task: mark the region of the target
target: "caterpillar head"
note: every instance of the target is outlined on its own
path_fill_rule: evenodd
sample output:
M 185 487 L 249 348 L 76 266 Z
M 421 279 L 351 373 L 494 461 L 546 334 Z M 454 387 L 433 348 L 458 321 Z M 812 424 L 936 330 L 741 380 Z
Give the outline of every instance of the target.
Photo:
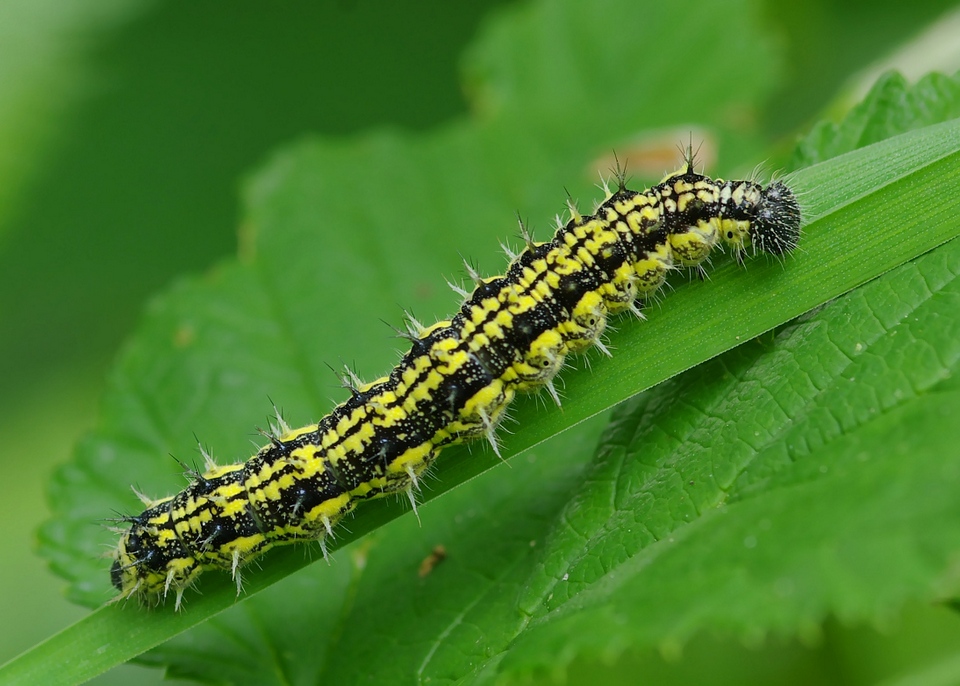
M 800 234 L 801 211 L 796 197 L 792 190 L 779 180 L 762 189 L 751 223 L 750 238 L 752 244 L 761 251 L 777 255 L 790 252 L 796 248 Z
M 750 246 L 755 249 L 775 255 L 782 255 L 792 251 L 798 243 L 800 234 L 801 212 L 796 196 L 790 188 L 781 181 L 776 181 L 765 187 L 749 181 L 725 182 L 721 190 L 721 239 L 739 252 Z

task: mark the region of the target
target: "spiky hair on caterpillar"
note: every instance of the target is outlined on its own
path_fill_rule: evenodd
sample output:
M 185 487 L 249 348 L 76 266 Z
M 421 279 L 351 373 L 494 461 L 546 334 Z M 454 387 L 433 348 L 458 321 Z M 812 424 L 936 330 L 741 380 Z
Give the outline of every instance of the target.
M 497 428 L 516 395 L 546 389 L 559 405 L 553 382 L 568 356 L 599 346 L 609 317 L 630 310 L 640 314 L 636 301 L 654 297 L 675 267 L 700 267 L 719 243 L 731 247 L 740 261 L 747 248 L 781 256 L 795 249 L 800 236 L 801 210 L 794 191 L 782 180 L 765 186 L 752 180 L 722 181 L 697 173 L 688 147 L 684 167 L 645 191 L 628 190 L 623 172 L 592 214 L 582 216 L 575 208 L 549 241 L 538 242 L 522 227 L 524 246 L 500 276 L 485 278 L 468 269 L 475 285 L 453 317 L 425 327 L 411 319 L 408 334 L 412 347 L 388 375 L 364 384 L 349 371 L 343 382 L 352 395 L 315 424 L 292 430 L 281 422 L 268 443 L 245 462 L 224 466 L 209 463 L 180 494 L 147 502 L 144 512 L 126 518 L 110 575 L 121 599 L 135 597 L 152 606 L 174 592 L 178 609 L 184 592 L 205 569 L 228 570 L 240 582 L 239 569 L 276 545 L 328 539 L 342 519 L 364 500 L 406 493 L 413 505 L 423 474 L 447 445 L 485 438 L 499 455 Z

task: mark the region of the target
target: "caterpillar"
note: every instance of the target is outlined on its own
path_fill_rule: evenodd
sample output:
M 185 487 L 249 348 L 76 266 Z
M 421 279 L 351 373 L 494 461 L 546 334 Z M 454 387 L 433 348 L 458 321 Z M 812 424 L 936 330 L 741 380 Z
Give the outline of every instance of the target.
M 389 375 L 364 384 L 349 369 L 341 378 L 351 396 L 317 423 L 293 430 L 280 419 L 267 444 L 245 462 L 217 467 L 204 452 L 206 466 L 181 493 L 157 500 L 144 499 L 145 511 L 125 518 L 109 575 L 120 599 L 135 597 L 155 606 L 173 592 L 179 610 L 184 592 L 205 569 L 229 570 L 241 591 L 239 569 L 275 545 L 318 539 L 322 547 L 339 522 L 364 500 L 405 492 L 414 508 L 421 478 L 446 445 L 485 438 L 499 455 L 496 430 L 515 395 L 545 389 L 558 405 L 561 401 L 552 383 L 568 356 L 595 346 L 609 355 L 601 340 L 609 316 L 631 310 L 643 319 L 639 304 L 657 293 L 671 270 L 681 267 L 700 268 L 718 243 L 731 247 L 739 262 L 748 248 L 778 256 L 794 250 L 800 237 L 801 210 L 794 192 L 781 180 L 764 186 L 752 180 L 724 181 L 695 173 L 693 151 L 687 147 L 683 167 L 646 191 L 627 190 L 624 171 L 617 169 L 615 190 L 604 184 L 605 198 L 590 215 L 583 215 L 569 202 L 569 219 L 548 242 L 536 242 L 521 221 L 522 251 L 512 255 L 504 275 L 484 278 L 467 266 L 475 285 L 453 317 L 426 327 L 408 316 L 409 350 Z

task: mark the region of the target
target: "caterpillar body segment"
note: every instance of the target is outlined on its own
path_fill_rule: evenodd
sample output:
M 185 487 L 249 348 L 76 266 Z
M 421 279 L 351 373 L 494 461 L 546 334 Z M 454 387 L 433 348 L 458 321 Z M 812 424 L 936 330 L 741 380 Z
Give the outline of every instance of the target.
M 332 537 L 339 522 L 363 500 L 406 491 L 414 505 L 420 478 L 447 444 L 487 439 L 497 451 L 496 430 L 515 395 L 547 389 L 558 405 L 561 401 L 552 384 L 568 356 L 599 345 L 610 315 L 632 310 L 641 315 L 634 301 L 654 296 L 675 267 L 700 267 L 719 242 L 730 246 L 739 258 L 748 247 L 780 256 L 796 248 L 800 229 L 800 208 L 794 193 L 781 180 L 764 187 L 756 182 L 712 180 L 695 172 L 689 152 L 685 167 L 646 191 L 628 191 L 622 180 L 591 215 L 582 215 L 571 206 L 570 217 L 548 242 L 535 243 L 521 222 L 525 248 L 513 257 L 503 276 L 483 278 L 469 270 L 475 286 L 453 318 L 425 327 L 408 316 L 409 350 L 389 375 L 364 385 L 349 370 L 343 380 L 352 395 L 316 424 L 293 430 L 283 428 L 247 462 L 208 469 L 177 495 L 149 503 L 143 513 L 129 518 L 115 553 L 110 577 L 121 598 L 135 598 L 154 605 L 173 592 L 178 608 L 183 593 L 205 569 L 223 569 L 239 580 L 239 568 L 275 545 Z

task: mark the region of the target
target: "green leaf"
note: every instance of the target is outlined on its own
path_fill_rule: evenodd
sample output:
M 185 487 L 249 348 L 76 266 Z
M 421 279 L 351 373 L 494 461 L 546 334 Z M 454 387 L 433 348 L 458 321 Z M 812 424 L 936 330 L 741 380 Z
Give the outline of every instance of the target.
M 596 460 L 548 536 L 517 603 L 528 623 L 499 668 L 510 671 L 532 667 L 555 670 L 576 654 L 592 649 L 606 655 L 622 646 L 656 646 L 672 652 L 699 630 L 731 631 L 755 644 L 767 634 L 815 635 L 822 619 L 832 613 L 845 622 L 885 622 L 907 601 L 948 599 L 960 589 L 955 559 L 960 543 L 960 470 L 951 418 L 960 410 L 960 240 L 954 240 L 766 338 L 744 345 L 627 403 L 616 414 Z
M 547 593 L 541 607 L 531 608 L 530 599 L 545 581 L 546 556 L 575 554 L 554 540 L 568 530 L 567 508 L 579 512 L 581 484 L 598 484 L 597 479 L 584 477 L 575 444 L 532 451 L 493 478 L 480 479 L 422 510 L 423 529 L 410 516 L 397 521 L 332 565 L 314 565 L 194 632 L 189 640 L 169 644 L 152 658 L 176 665 L 173 672 L 200 675 L 211 669 L 259 680 L 278 670 L 343 677 L 359 663 L 382 667 L 386 679 L 423 669 L 425 674 L 458 673 L 480 663 L 492 670 L 509 645 L 525 645 L 522 632 L 531 619 L 516 615 L 518 599 L 537 622 L 514 667 L 526 669 L 557 650 L 552 642 L 546 650 L 539 641 L 555 638 L 542 616 L 569 622 Z M 525 428 L 507 440 L 508 456 L 632 393 L 667 376 L 693 358 L 705 358 L 735 344 L 740 330 L 746 339 L 819 303 L 958 233 L 956 199 L 942 193 L 959 177 L 960 123 L 953 122 L 902 136 L 797 174 L 797 186 L 822 189 L 805 196 L 821 218 L 807 226 L 803 249 L 785 265 L 752 263 L 746 273 L 729 264 L 716 271 L 710 282 L 686 284 L 670 297 L 670 308 L 651 312 L 650 322 L 625 324 L 610 342 L 618 349 L 617 360 L 594 362 L 592 372 L 577 370 L 566 376 L 568 399 L 562 412 L 544 412 L 531 400 L 520 405 L 518 417 Z M 234 602 L 229 579 L 210 573 L 184 613 L 113 606 L 103 608 L 14 666 L 26 675 L 49 674 L 43 664 L 71 665 L 74 675 L 90 674 L 199 622 Z M 739 453 L 725 463 L 718 458 L 701 461 L 696 469 L 725 467 L 722 475 L 701 478 L 700 485 L 727 488 L 752 509 L 777 497 L 749 479 L 739 483 L 737 465 L 755 463 Z M 724 515 L 709 509 L 709 488 L 692 504 L 690 496 L 664 502 L 667 512 L 658 525 L 663 531 L 690 517 L 690 536 Z M 443 459 L 431 497 L 497 462 L 491 455 L 459 452 Z M 269 555 L 262 570 L 250 575 L 245 594 L 253 594 L 306 562 L 300 550 L 288 549 Z M 709 423 L 725 418 L 735 429 L 747 416 L 768 424 L 784 413 L 774 395 L 766 405 L 778 410 L 702 412 L 709 424 L 687 429 L 705 444 L 717 433 Z M 894 328 L 917 312 L 882 320 L 874 303 L 872 339 L 843 336 L 872 349 L 888 337 L 927 341 Z M 402 510 L 394 504 L 378 502 L 360 511 L 341 541 L 356 538 Z M 423 581 L 415 570 L 436 543 L 447 547 L 448 559 Z M 637 463 L 656 484 L 656 469 L 676 478 L 678 465 L 666 457 L 661 467 L 652 446 L 651 457 Z M 923 272 L 927 291 L 953 305 L 941 272 Z M 848 172 L 851 168 L 876 170 L 881 180 L 873 189 Z M 810 380 L 810 371 L 782 376 L 781 391 L 796 394 L 797 378 Z M 208 296 L 209 309 L 228 322 L 237 311 Z M 180 330 L 159 305 L 153 319 L 166 326 L 171 341 Z M 776 445 L 759 465 L 782 480 L 794 474 L 777 475 Z M 226 284 L 235 295 L 238 282 L 222 277 L 211 285 L 214 292 Z M 328 636 L 322 646 L 301 639 L 307 625 L 311 636 Z M 922 213 L 939 193 L 943 203 L 936 213 Z M 675 404 L 685 398 L 666 389 L 655 393 L 662 403 L 666 392 Z M 946 325 L 956 321 L 935 311 L 930 320 Z M 734 384 L 748 407 L 754 394 Z M 641 507 L 633 515 L 654 530 Z M 926 431 L 910 440 L 934 439 L 936 432 Z M 596 581 L 598 589 L 612 582 L 602 575 Z M 891 205 L 903 209 L 903 216 L 890 216 Z M 479 626 L 482 642 L 466 628 Z M 811 437 L 798 436 L 798 445 L 810 444 Z M 880 287 L 882 293 L 899 293 L 899 288 Z M 956 241 L 934 255 L 955 250 Z M 750 358 L 755 348 L 735 353 Z M 610 464 L 604 457 L 594 471 Z M 821 359 L 808 351 L 803 359 Z
M 234 663 L 242 673 L 261 674 L 271 666 L 247 646 L 239 656 L 223 638 L 241 630 L 279 637 L 288 666 L 334 674 L 383 647 L 362 639 L 363 632 L 384 626 L 384 601 L 394 610 L 400 597 L 410 607 L 390 616 L 419 625 L 384 634 L 412 638 L 418 631 L 434 638 L 418 640 L 405 661 L 376 660 L 397 670 L 411 669 L 409 662 L 436 641 L 456 607 L 482 608 L 487 615 L 484 650 L 513 641 L 517 627 L 502 621 L 515 613 L 517 597 L 529 597 L 531 550 L 546 539 L 581 481 L 576 460 L 555 447 L 546 461 L 539 450 L 513 465 L 516 477 L 501 468 L 502 479 L 480 479 L 434 506 L 423 507 L 424 529 L 419 531 L 412 517 L 403 519 L 331 567 L 315 565 L 243 605 L 245 612 L 213 620 L 181 647 L 170 645 L 166 657 L 192 674 L 202 673 L 201 664 L 221 670 Z M 925 216 L 919 211 L 934 193 L 956 182 L 960 125 L 952 123 L 909 134 L 796 175 L 799 186 L 831 188 L 832 194 L 807 195 L 823 216 L 808 227 L 803 250 L 787 266 L 755 264 L 745 273 L 728 264 L 707 283 L 688 284 L 670 296 L 670 306 L 644 324 L 627 324 L 613 338 L 619 359 L 594 363 L 592 374 L 579 371 L 567 376 L 569 398 L 562 413 L 538 411 L 533 401 L 522 404 L 518 413 L 526 428 L 507 440 L 507 455 L 628 395 L 630 384 L 649 385 L 695 356 L 706 357 L 736 343 L 737 330 L 751 336 L 810 307 L 912 255 L 957 234 L 956 199 L 946 199 L 942 211 Z M 125 656 L 189 626 L 233 603 L 229 581 L 214 574 L 202 583 L 203 596 L 192 600 L 185 613 L 138 611 L 132 607 L 107 606 L 50 644 L 62 665 L 69 650 L 88 669 L 105 658 L 95 648 L 109 635 L 113 659 Z M 462 451 L 445 459 L 438 470 L 440 482 L 427 498 L 496 462 L 487 454 L 469 456 Z M 306 562 L 299 551 L 288 549 L 268 557 L 264 570 L 251 575 L 246 589 L 251 594 Z M 344 541 L 365 532 L 401 510 L 391 503 L 376 503 L 358 513 Z M 448 547 L 449 560 L 425 581 L 416 579 L 417 564 L 437 542 Z M 339 637 L 319 653 L 314 640 L 298 649 L 296 611 L 305 613 L 314 634 Z M 886 179 L 874 193 L 848 173 L 851 167 L 881 169 Z M 173 335 L 181 330 L 163 317 L 164 308 L 158 307 L 156 317 Z M 444 648 L 456 652 L 477 638 L 461 637 Z M 905 210 L 905 218 L 883 216 L 892 204 Z M 231 310 L 221 304 L 210 308 L 229 322 Z M 237 282 L 222 277 L 213 286 L 228 285 L 234 293 Z M 430 623 L 422 620 L 429 607 L 438 613 Z M 191 654 L 204 655 L 197 665 L 185 658 Z M 187 646 L 211 644 L 196 654 Z M 833 209 L 822 206 L 821 196 L 835 204 Z M 315 655 L 322 665 L 298 657 Z M 49 659 L 51 654 L 40 651 L 36 659 Z M 864 237 L 865 224 L 876 232 Z M 276 660 L 276 649 L 264 648 Z
M 908 84 L 903 76 L 895 72 L 888 72 L 879 79 L 865 99 L 852 108 L 841 123 L 821 122 L 798 143 L 788 167 L 792 169 L 803 168 L 904 132 L 941 122 L 960 116 L 960 73 L 950 76 L 937 73 L 928 74 L 913 85 Z
M 478 255 L 517 205 L 544 217 L 562 182 L 577 178 L 599 150 L 629 135 L 626 123 L 655 97 L 697 90 L 689 81 L 664 85 L 658 76 L 593 73 L 569 79 L 569 102 L 592 103 L 608 92 L 619 107 L 586 108 L 594 118 L 560 107 L 537 108 L 530 125 L 520 113 L 528 88 L 496 89 L 525 79 L 493 79 L 488 120 L 421 138 L 386 133 L 347 143 L 307 142 L 277 156 L 250 186 L 241 262 L 223 266 L 203 281 L 182 284 L 155 302 L 117 369 L 100 426 L 50 485 L 57 514 L 43 532 L 44 553 L 74 583 L 71 595 L 95 606 L 109 597 L 105 561 L 94 556 L 114 539 L 89 525 L 113 508 L 136 510 L 129 483 L 155 494 L 180 489 L 179 467 L 165 455 L 191 456 L 193 431 L 229 460 L 251 452 L 241 431 L 269 412 L 268 394 L 287 408 L 290 422 L 307 423 L 329 409 L 333 389 L 323 363 L 347 352 L 363 371 L 381 371 L 391 362 L 377 318 L 396 320 L 401 302 L 426 319 L 451 310 L 451 300 L 440 295 L 440 274 L 455 271 L 458 252 Z M 373 502 L 342 529 L 339 545 L 376 532 L 336 556 L 332 565 L 314 564 L 271 586 L 307 564 L 302 548 L 276 551 L 246 578 L 244 603 L 147 657 L 180 675 L 250 683 L 355 679 L 358 668 L 382 680 L 460 678 L 472 670 L 541 668 L 553 648 L 560 658 L 586 647 L 550 629 L 579 615 L 555 596 L 536 599 L 557 560 L 580 560 L 574 547 L 561 545 L 567 512 L 577 513 L 578 499 L 604 462 L 588 467 L 584 456 L 599 426 L 592 424 L 524 456 L 422 509 L 423 528 L 409 515 L 382 527 L 406 509 L 394 502 Z M 544 411 L 533 398 L 517 404 L 515 433 L 505 438 L 505 455 L 511 456 L 660 381 L 791 319 L 957 235 L 957 175 L 960 128 L 956 123 L 926 129 L 796 174 L 810 219 L 800 252 L 784 265 L 754 260 L 746 273 L 728 262 L 712 273 L 710 282 L 682 284 L 644 324 L 625 321 L 611 338 L 617 358 L 565 373 L 564 410 Z M 6 669 L 8 679 L 73 681 L 97 673 L 213 616 L 236 602 L 229 578 L 210 573 L 179 615 L 170 606 L 151 612 L 128 605 L 104 607 Z M 629 17 L 633 6 L 613 4 L 589 17 L 539 6 L 490 29 L 490 46 L 526 45 L 542 64 L 569 70 L 560 37 L 599 17 Z M 763 79 L 720 87 L 711 80 L 735 70 L 716 63 L 734 58 L 719 47 L 711 74 L 702 76 L 718 97 L 689 107 L 723 133 L 722 114 L 763 92 Z M 446 451 L 424 500 L 431 499 L 500 462 L 477 448 Z M 447 559 L 422 580 L 417 569 L 437 543 L 447 548 Z M 597 608 L 609 578 L 580 571 L 584 599 L 595 585 Z M 697 513 L 685 502 L 665 503 L 674 525 Z M 650 75 L 674 52 L 657 43 L 648 62 Z M 726 11 L 716 18 L 704 3 L 703 21 L 738 21 L 750 13 Z M 732 157 L 745 159 L 755 142 L 740 140 Z M 735 484 L 732 461 L 719 485 Z M 771 61 L 758 51 L 756 75 Z M 499 665 L 511 645 L 518 645 L 517 656 Z M 635 40 L 624 51 L 648 49 Z M 640 641 L 641 626 L 624 640 Z

